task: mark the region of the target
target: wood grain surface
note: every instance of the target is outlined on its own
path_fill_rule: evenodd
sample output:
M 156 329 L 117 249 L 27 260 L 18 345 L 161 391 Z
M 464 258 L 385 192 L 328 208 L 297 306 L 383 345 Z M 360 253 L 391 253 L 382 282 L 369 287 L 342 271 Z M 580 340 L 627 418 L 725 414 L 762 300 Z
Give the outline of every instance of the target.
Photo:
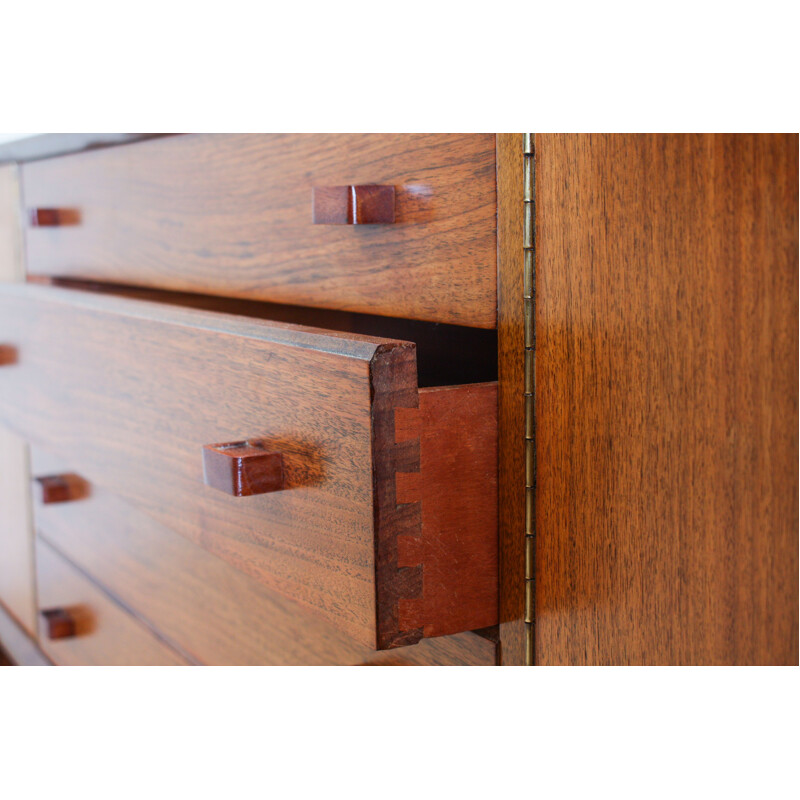
M 400 598 L 398 612 L 400 630 L 423 628 L 425 637 L 430 637 L 497 625 L 498 576 L 497 567 L 497 383 L 420 389 L 418 409 L 398 408 L 395 414 L 395 437 L 398 442 L 409 441 L 418 442 L 420 471 L 396 474 L 397 500 L 398 505 L 419 504 L 421 519 L 418 536 L 401 535 L 398 539 L 398 565 L 402 568 L 423 564 L 422 586 L 418 596 Z
M 31 442 L 49 447 L 89 483 L 109 488 L 244 571 L 285 594 L 317 609 L 365 644 L 375 643 L 375 528 L 373 493 L 373 468 L 385 468 L 372 453 L 373 410 L 385 400 L 384 416 L 391 414 L 395 377 L 390 373 L 379 387 L 372 386 L 371 361 L 380 352 L 391 366 L 395 354 L 409 353 L 413 364 L 413 346 L 191 310 L 60 289 L 9 286 L 0 295 L 0 338 L 19 337 L 20 363 L 0 371 L 0 416 Z M 259 438 L 284 454 L 286 491 L 245 498 L 231 497 L 203 484 L 203 444 L 247 438 Z M 417 402 L 413 369 L 402 375 L 409 402 Z
M 44 278 L 39 276 L 28 281 L 68 288 L 237 315 L 250 318 L 289 323 L 311 327 L 415 343 L 418 381 L 420 387 L 497 381 L 497 331 L 493 330 L 319 308 L 312 308 L 206 295 L 100 283 Z
M 399 566 L 396 541 L 400 535 L 419 536 L 420 509 L 396 499 L 396 473 L 419 472 L 419 441 L 395 442 L 395 411 L 418 404 L 415 353 L 413 344 L 248 319 L 61 289 L 13 286 L 0 293 L 0 334 L 19 337 L 20 362 L 0 372 L 0 417 L 30 439 L 62 456 L 90 484 L 108 488 L 275 590 L 314 609 L 361 643 L 382 648 L 414 643 L 423 636 L 423 628 L 403 629 L 397 617 L 398 601 L 419 594 L 424 565 Z M 231 497 L 203 483 L 203 445 L 215 441 L 236 441 L 246 437 L 283 454 L 285 490 L 248 497 Z M 491 504 L 497 502 L 491 485 L 475 486 Z M 448 544 L 445 537 L 430 555 L 445 558 Z M 496 425 L 496 416 L 487 412 L 485 425 Z M 487 528 L 480 533 L 491 540 L 496 531 Z
M 39 538 L 36 547 L 36 560 L 40 604 L 42 608 L 65 608 L 76 621 L 76 632 L 74 636 L 49 640 L 42 625 L 39 640 L 40 647 L 56 665 L 81 666 L 114 666 L 187 665 L 186 660 L 140 622 L 120 607 L 50 546 Z
M 501 658 L 504 665 L 522 665 L 526 664 L 524 610 L 525 469 L 524 342 L 523 268 L 523 135 L 519 134 L 497 134 L 498 238 L 498 312 L 499 396 L 498 400 L 499 468 L 499 540 L 500 594 L 499 605 Z
M 536 135 L 536 430 L 537 434 L 536 661 L 541 664 L 798 664 L 797 231 L 798 140 L 796 135 Z
M 196 663 L 216 665 L 343 665 L 351 664 L 490 665 L 495 664 L 495 644 L 471 633 L 425 640 L 416 645 L 380 652 L 356 643 L 329 623 L 243 573 L 107 491 L 98 488 L 84 501 L 58 506 L 35 506 L 37 526 L 42 536 L 98 582 L 123 605 Z M 39 448 L 33 448 L 32 463 L 37 471 L 67 470 L 66 463 Z
M 29 270 L 32 274 L 91 279 L 493 328 L 496 320 L 496 207 L 494 135 L 480 134 L 203 134 L 170 137 L 22 165 L 22 176 L 26 206 L 78 209 L 81 224 L 64 228 L 30 228 L 25 231 Z M 312 224 L 312 187 L 380 183 L 396 188 L 396 223 L 386 226 L 325 226 Z

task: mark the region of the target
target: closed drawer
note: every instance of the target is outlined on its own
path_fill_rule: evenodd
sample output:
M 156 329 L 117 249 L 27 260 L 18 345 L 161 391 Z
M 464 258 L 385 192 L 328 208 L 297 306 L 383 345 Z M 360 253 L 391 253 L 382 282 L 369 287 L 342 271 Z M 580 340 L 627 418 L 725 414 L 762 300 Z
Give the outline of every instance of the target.
M 0 601 L 13 615 L 18 623 L 32 636 L 35 630 L 35 597 L 33 559 L 33 544 L 27 447 L 22 440 L 0 424 Z
M 491 328 L 496 323 L 496 207 L 495 136 L 483 134 L 268 134 L 224 135 L 205 134 L 172 137 L 26 164 L 21 168 L 25 203 L 41 224 L 26 229 L 28 273 L 155 287 Z M 394 223 L 372 225 L 312 224 L 312 190 L 377 183 L 394 189 Z
M 50 449 L 92 485 L 106 488 L 282 595 L 311 608 L 355 640 L 370 647 L 384 648 L 414 643 L 423 638 L 485 627 L 497 623 L 497 497 L 496 384 L 417 389 L 414 344 L 324 331 L 69 290 L 27 286 L 0 290 L 0 339 L 16 348 L 16 360 L 0 369 L 0 416 L 30 441 Z M 232 496 L 232 486 L 241 476 L 250 489 L 249 458 L 231 459 L 221 446 L 209 454 L 203 445 L 247 441 L 261 454 L 277 454 L 282 462 L 281 487 L 248 496 Z
M 41 649 L 58 665 L 184 665 L 188 663 L 182 657 L 130 614 L 115 603 L 71 564 L 41 539 L 36 547 L 39 606 L 40 610 L 39 637 Z
M 95 486 L 78 501 L 44 504 L 38 499 L 35 506 L 37 532 L 107 591 L 195 663 L 227 665 L 319 665 L 383 663 L 388 656 L 394 664 L 494 665 L 494 643 L 470 633 L 427 639 L 416 645 L 378 652 L 350 639 L 327 621 L 273 591 L 104 489 Z M 69 465 L 38 449 L 32 451 L 32 468 L 35 476 L 73 472 Z

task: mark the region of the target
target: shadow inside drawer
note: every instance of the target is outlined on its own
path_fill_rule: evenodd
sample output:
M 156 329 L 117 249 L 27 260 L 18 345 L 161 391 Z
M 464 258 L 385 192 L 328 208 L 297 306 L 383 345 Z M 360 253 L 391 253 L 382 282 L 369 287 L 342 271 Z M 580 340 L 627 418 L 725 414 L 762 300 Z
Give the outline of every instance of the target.
M 325 309 L 286 305 L 101 283 L 56 279 L 44 281 L 65 288 L 70 288 L 243 316 L 358 334 L 414 342 L 417 348 L 418 382 L 419 388 L 496 381 L 498 376 L 497 331 L 493 330 Z

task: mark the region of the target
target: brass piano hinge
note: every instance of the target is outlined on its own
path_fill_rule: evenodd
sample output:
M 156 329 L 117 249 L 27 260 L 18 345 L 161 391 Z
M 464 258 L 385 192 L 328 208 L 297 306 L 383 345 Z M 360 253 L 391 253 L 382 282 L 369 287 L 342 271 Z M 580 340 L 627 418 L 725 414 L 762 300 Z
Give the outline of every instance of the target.
M 524 214 L 523 242 L 524 256 L 524 360 L 525 432 L 526 463 L 525 470 L 526 513 L 525 532 L 525 611 L 526 665 L 534 665 L 534 598 L 535 590 L 534 575 L 535 543 L 534 501 L 536 470 L 535 435 L 535 346 L 534 313 L 535 281 L 535 218 L 534 173 L 535 163 L 533 134 L 523 134 L 524 160 L 524 187 L 523 192 Z

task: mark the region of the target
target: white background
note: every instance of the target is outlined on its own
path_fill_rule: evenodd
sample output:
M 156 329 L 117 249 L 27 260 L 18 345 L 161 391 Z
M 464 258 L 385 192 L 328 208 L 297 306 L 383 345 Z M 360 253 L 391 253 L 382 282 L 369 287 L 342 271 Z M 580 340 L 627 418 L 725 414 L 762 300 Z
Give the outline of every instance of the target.
M 798 669 L 740 668 L 596 669 L 131 669 L 0 670 L 0 798 L 21 798 L 362 798 L 679 798 L 798 797 Z M 0 11 L 0 131 L 549 131 L 798 131 L 797 22 L 789 3 L 684 3 L 361 2 L 55 2 L 10 0 Z

